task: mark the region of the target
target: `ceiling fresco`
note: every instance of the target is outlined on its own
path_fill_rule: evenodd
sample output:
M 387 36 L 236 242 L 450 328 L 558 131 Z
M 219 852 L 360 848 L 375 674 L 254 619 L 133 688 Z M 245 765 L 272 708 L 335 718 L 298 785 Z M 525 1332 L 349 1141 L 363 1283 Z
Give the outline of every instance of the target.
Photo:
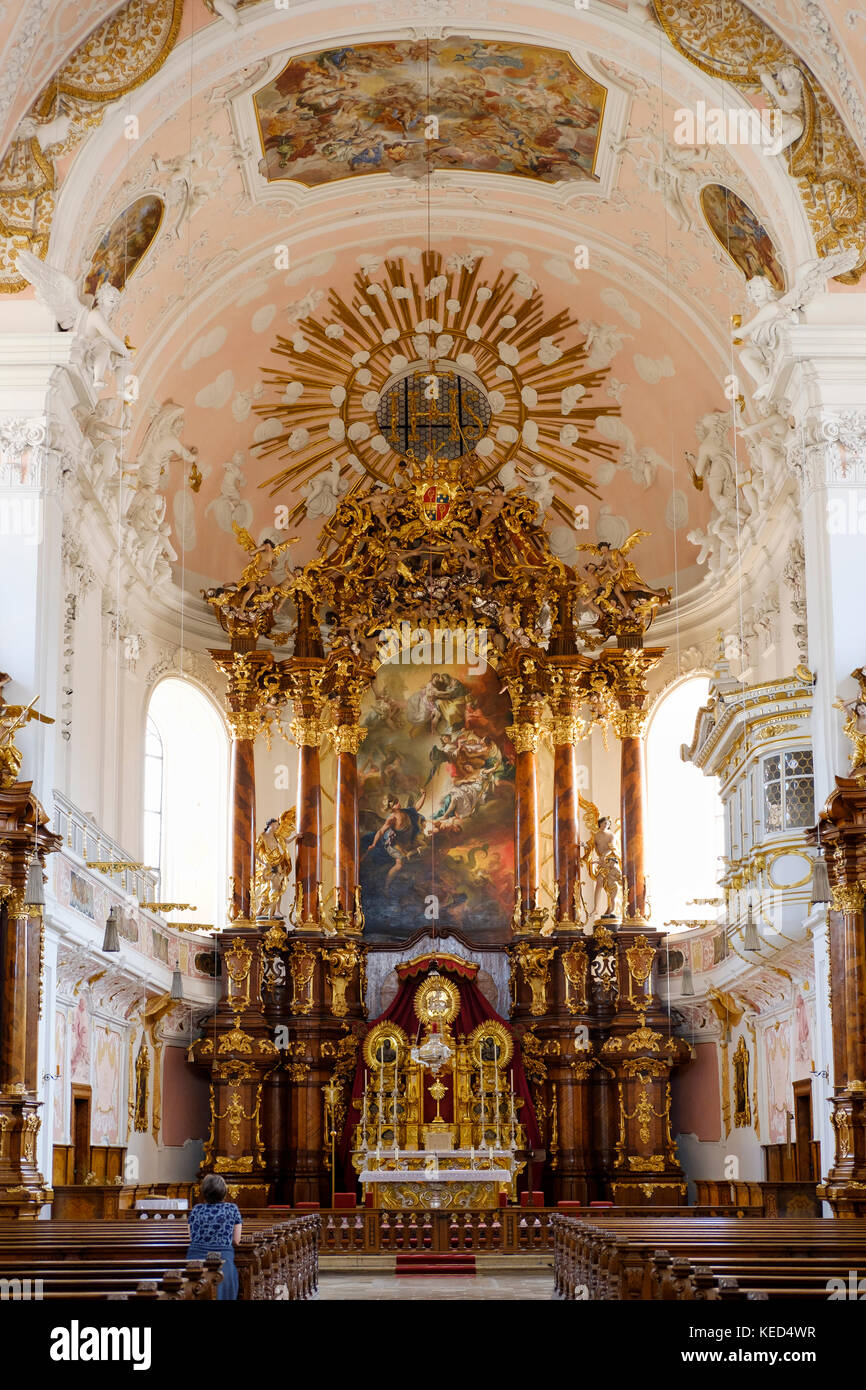
M 419 177 L 436 168 L 526 176 L 553 183 L 593 176 L 604 107 L 605 88 L 579 69 L 568 54 L 546 48 L 491 40 L 461 39 L 447 41 L 399 42 L 350 46 L 292 58 L 278 77 L 255 95 L 264 158 L 263 169 L 268 180 L 293 180 L 312 186 L 359 175 L 385 173 Z

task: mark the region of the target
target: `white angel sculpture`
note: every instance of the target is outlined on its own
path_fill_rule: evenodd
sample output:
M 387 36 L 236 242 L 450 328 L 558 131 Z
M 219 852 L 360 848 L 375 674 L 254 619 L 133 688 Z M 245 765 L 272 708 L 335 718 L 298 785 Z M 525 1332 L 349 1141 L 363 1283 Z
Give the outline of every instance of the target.
M 211 7 L 216 14 L 226 20 L 232 28 L 237 28 L 240 22 L 240 18 L 236 8 L 240 0 L 211 0 Z
M 349 481 L 340 477 L 341 468 L 339 460 L 334 458 L 330 468 L 315 476 L 303 485 L 300 490 L 305 500 L 307 515 L 312 518 L 333 516 L 336 511 L 339 499 L 348 489 Z
M 852 269 L 859 260 L 860 252 L 856 247 L 831 253 L 825 257 L 810 260 L 799 267 L 791 289 L 781 294 L 776 292 L 765 276 L 754 276 L 747 283 L 747 293 L 759 310 L 749 322 L 734 330 L 734 341 L 740 348 L 740 360 L 757 385 L 752 397 L 757 401 L 764 399 L 769 392 L 773 357 L 780 345 L 779 331 L 783 323 L 796 323 L 800 312 L 823 288 L 826 280 Z
M 730 417 L 728 413 L 717 410 L 706 414 L 696 423 L 695 430 L 700 444 L 696 456 L 686 450 L 686 456 L 694 486 L 701 492 L 706 487 L 709 499 L 716 512 L 726 517 L 731 510 L 735 509 L 737 489 L 735 456 L 727 438 L 730 427 Z
M 536 463 L 531 466 L 531 475 L 523 482 L 523 490 L 538 505 L 538 514 L 541 518 L 553 502 L 554 492 L 552 480 L 553 476 L 552 472 L 540 463 Z
M 53 147 L 61 145 L 66 141 L 72 126 L 72 116 L 67 113 L 63 113 L 46 122 L 37 120 L 30 116 L 23 118 L 17 127 L 16 139 L 36 139 L 43 154 Z
M 804 80 L 801 70 L 796 65 L 788 64 L 783 66 L 774 74 L 767 68 L 758 73 L 763 86 L 775 103 L 774 115 L 779 114 L 775 124 L 777 132 L 776 137 L 763 153 L 768 157 L 778 155 L 791 146 L 802 136 L 805 126 L 805 101 Z
M 41 260 L 30 251 L 23 249 L 16 254 L 17 271 L 35 288 L 37 299 L 51 311 L 62 330 L 75 332 L 84 340 L 86 355 L 94 390 L 105 388 L 107 372 L 129 362 L 131 351 L 111 328 L 107 318 L 114 310 L 120 298 L 120 292 L 107 281 L 100 286 L 96 296 L 96 305 L 89 308 L 81 302 L 74 281 L 63 272 Z

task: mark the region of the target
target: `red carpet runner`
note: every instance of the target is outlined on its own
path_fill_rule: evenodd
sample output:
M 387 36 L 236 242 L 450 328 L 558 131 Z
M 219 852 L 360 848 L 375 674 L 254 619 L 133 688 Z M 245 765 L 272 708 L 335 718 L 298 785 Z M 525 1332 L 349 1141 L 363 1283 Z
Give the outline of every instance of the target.
M 471 1253 L 447 1252 L 427 1252 L 397 1253 L 395 1275 L 400 1276 L 432 1275 L 437 1276 L 474 1276 L 476 1272 L 475 1256 Z

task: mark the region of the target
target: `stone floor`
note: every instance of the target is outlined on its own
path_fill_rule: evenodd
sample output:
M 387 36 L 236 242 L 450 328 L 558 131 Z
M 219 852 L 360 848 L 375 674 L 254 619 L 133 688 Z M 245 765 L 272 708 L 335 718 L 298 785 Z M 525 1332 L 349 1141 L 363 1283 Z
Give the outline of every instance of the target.
M 319 1298 L 326 1301 L 423 1301 L 446 1300 L 456 1301 L 489 1300 L 493 1301 L 550 1300 L 553 1294 L 552 1271 L 540 1272 L 524 1270 L 513 1274 L 479 1274 L 471 1276 L 398 1276 L 391 1274 L 351 1273 L 342 1274 L 320 1273 Z

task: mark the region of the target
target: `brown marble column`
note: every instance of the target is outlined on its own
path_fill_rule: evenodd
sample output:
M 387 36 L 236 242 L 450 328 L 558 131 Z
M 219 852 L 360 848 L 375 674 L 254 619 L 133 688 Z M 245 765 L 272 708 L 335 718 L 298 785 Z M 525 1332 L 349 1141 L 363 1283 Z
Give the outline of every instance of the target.
M 316 921 L 318 917 L 318 896 L 322 875 L 322 834 L 321 783 L 319 745 L 322 732 L 318 716 L 299 715 L 292 722 L 291 729 L 298 748 L 296 890 L 298 899 L 297 926 Z
M 230 846 L 232 917 L 250 918 L 251 913 L 251 889 L 254 876 L 255 818 L 255 759 L 253 738 L 242 737 L 234 726 L 231 753 L 230 797 L 231 817 Z
M 515 748 L 515 808 L 514 817 L 515 839 L 515 895 L 512 922 L 513 930 L 538 931 L 549 916 L 539 903 L 540 875 L 540 810 L 537 757 L 538 744 L 543 732 L 546 698 L 545 653 L 539 649 L 514 648 L 508 652 L 500 668 L 512 703 L 513 723 L 505 729 Z M 538 913 L 533 919 L 527 921 L 528 913 Z
M 262 675 L 274 665 L 272 653 L 258 651 L 212 650 L 210 654 L 216 665 L 227 677 L 226 712 L 232 733 L 230 780 L 229 874 L 230 878 L 229 920 L 249 919 L 251 915 L 251 894 L 255 869 L 255 740 L 261 728 L 262 690 L 260 683 Z
M 640 733 L 621 735 L 621 831 L 624 889 L 624 914 L 631 918 L 644 916 L 645 900 L 644 832 L 645 800 L 642 727 Z M 634 727 L 645 715 L 629 711 L 626 716 L 628 724 L 622 721 L 614 727 Z
M 60 848 L 60 838 L 47 830 L 47 816 L 26 782 L 0 787 L 0 838 L 4 851 L 0 858 L 0 1219 L 35 1220 L 42 1204 L 52 1196 L 38 1168 L 37 1141 L 42 1121 L 37 1093 L 39 1085 L 38 1048 L 42 993 L 42 908 L 27 906 L 24 902 L 29 868 L 34 855 L 41 867 L 46 854 Z
M 367 732 L 359 723 L 361 698 L 374 679 L 374 671 L 366 661 L 348 648 L 338 647 L 329 654 L 321 689 L 323 696 L 330 702 L 332 714 L 328 735 L 336 756 L 335 815 L 335 895 L 333 925 L 341 932 L 355 930 L 356 899 L 359 883 L 360 847 L 357 756 Z
M 540 726 L 528 719 L 524 710 L 520 721 L 509 727 L 508 731 L 515 748 L 515 895 L 524 914 L 535 909 L 540 884 L 539 801 L 537 754 Z
M 614 731 L 621 744 L 621 827 L 623 882 L 623 915 L 625 919 L 643 920 L 646 901 L 645 866 L 644 862 L 645 784 L 643 738 L 647 716 L 644 706 L 647 697 L 646 678 L 664 654 L 664 648 L 614 648 L 603 653 L 600 663 L 606 671 L 618 707 L 613 714 Z
M 553 784 L 553 848 L 555 881 L 558 886 L 559 920 L 567 924 L 574 920 L 575 890 L 579 881 L 580 840 L 579 799 L 581 788 L 586 786 L 578 758 L 578 744 L 592 726 L 581 718 L 580 709 L 586 697 L 582 685 L 583 671 L 592 664 L 585 658 L 577 656 L 553 658 L 549 661 L 551 685 L 549 700 L 553 712 L 552 735 L 554 753 Z
M 573 906 L 576 886 L 579 879 L 579 835 L 578 770 L 577 749 L 571 727 L 560 725 L 554 727 L 554 770 L 553 837 L 554 871 L 559 894 L 559 918 L 567 920 L 574 920 Z
M 360 849 L 357 752 L 367 732 L 356 724 L 340 723 L 330 733 L 336 756 L 335 818 L 336 824 L 335 867 L 335 910 L 352 916 L 354 910 L 355 890 L 359 880 Z

